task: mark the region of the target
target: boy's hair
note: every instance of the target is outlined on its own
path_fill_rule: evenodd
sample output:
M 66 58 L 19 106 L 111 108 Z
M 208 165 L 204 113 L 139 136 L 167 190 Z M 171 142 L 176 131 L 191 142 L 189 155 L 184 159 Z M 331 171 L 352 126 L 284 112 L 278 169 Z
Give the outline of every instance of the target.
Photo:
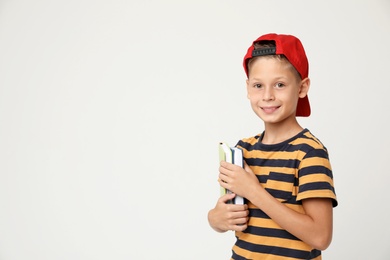
M 244 69 L 249 79 L 249 73 L 248 66 L 251 59 L 258 56 L 277 55 L 281 57 L 285 57 L 289 62 L 296 70 L 302 79 L 306 79 L 308 75 L 309 66 L 305 51 L 302 44 L 299 39 L 294 36 L 281 34 L 270 33 L 261 36 L 252 43 L 247 52 L 244 58 L 243 63 Z M 298 101 L 296 116 L 302 116 L 307 117 L 311 113 L 309 100 L 307 94 L 304 98 L 300 98 Z M 259 45 L 264 47 L 258 48 Z

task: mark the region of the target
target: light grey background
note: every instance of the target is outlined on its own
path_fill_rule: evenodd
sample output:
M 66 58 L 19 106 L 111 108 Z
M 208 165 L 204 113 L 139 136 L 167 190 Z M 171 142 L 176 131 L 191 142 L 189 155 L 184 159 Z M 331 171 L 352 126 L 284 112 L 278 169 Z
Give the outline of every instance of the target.
M 221 140 L 233 145 L 240 139 L 262 132 L 262 123 L 253 113 L 246 98 L 244 73 L 241 63 L 247 47 L 259 35 L 270 32 L 294 34 L 303 41 L 310 63 L 312 117 L 299 121 L 325 143 L 330 153 L 339 205 L 334 212 L 334 238 L 323 259 L 390 260 L 389 193 L 389 122 L 390 2 L 386 0 L 346 1 L 226 1 L 208 0 L 186 1 L 171 0 L 161 1 L 98 1 L 86 0 L 50 1 L 2 0 L 0 4 L 0 260 L 125 259 L 228 259 L 234 238 L 233 233 L 218 234 L 208 226 L 206 215 L 219 196 L 217 143 Z

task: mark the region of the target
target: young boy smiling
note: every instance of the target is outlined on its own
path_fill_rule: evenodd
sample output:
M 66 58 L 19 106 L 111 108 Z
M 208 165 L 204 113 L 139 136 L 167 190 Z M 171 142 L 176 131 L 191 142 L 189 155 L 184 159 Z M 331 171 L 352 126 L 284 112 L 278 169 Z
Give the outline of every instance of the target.
M 244 169 L 229 163 L 221 162 L 219 170 L 219 182 L 221 186 L 234 192 L 220 197 L 214 208 L 209 211 L 208 218 L 211 227 L 220 233 L 229 230 L 236 231 L 237 240 L 232 249 L 232 259 L 270 259 L 274 260 L 291 259 L 321 259 L 321 250 L 325 250 L 331 243 L 333 224 L 333 207 L 338 206 L 333 181 L 333 176 L 327 149 L 309 130 L 299 126 L 296 116 L 310 116 L 310 105 L 307 94 L 310 86 L 308 75 L 308 61 L 303 47 L 299 39 L 292 35 L 266 34 L 255 40 L 248 50 L 244 58 L 244 69 L 248 78 L 246 82 L 248 99 L 254 112 L 264 122 L 264 129 L 261 134 L 240 140 L 236 145 L 243 149 L 245 164 Z M 246 205 L 227 204 L 236 194 L 245 198 Z

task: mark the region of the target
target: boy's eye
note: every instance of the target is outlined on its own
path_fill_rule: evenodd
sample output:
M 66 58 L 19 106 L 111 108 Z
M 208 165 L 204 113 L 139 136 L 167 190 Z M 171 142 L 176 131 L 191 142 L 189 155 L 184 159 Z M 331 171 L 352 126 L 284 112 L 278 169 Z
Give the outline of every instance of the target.
M 260 84 L 254 84 L 254 88 L 261 88 L 263 86 Z
M 284 87 L 285 85 L 282 83 L 277 83 L 275 86 L 275 87 L 280 88 Z

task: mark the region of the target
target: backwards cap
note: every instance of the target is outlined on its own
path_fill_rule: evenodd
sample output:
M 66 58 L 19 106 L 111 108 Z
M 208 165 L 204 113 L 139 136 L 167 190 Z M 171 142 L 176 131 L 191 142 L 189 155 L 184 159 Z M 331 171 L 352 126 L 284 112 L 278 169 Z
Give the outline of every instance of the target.
M 248 49 L 243 61 L 243 65 L 247 76 L 249 77 L 248 62 L 251 58 L 259 56 L 274 55 L 284 55 L 299 73 L 302 79 L 308 78 L 308 69 L 309 67 L 308 62 L 303 45 L 302 44 L 299 39 L 294 36 L 290 35 L 276 34 L 272 33 L 270 34 L 263 35 L 256 39 Z M 296 116 L 301 116 L 306 117 L 310 116 L 311 111 L 307 94 L 304 98 L 299 98 L 297 107 Z M 254 45 L 256 43 L 262 42 L 263 41 L 272 41 L 275 43 L 275 47 L 272 47 L 263 49 L 255 50 Z

